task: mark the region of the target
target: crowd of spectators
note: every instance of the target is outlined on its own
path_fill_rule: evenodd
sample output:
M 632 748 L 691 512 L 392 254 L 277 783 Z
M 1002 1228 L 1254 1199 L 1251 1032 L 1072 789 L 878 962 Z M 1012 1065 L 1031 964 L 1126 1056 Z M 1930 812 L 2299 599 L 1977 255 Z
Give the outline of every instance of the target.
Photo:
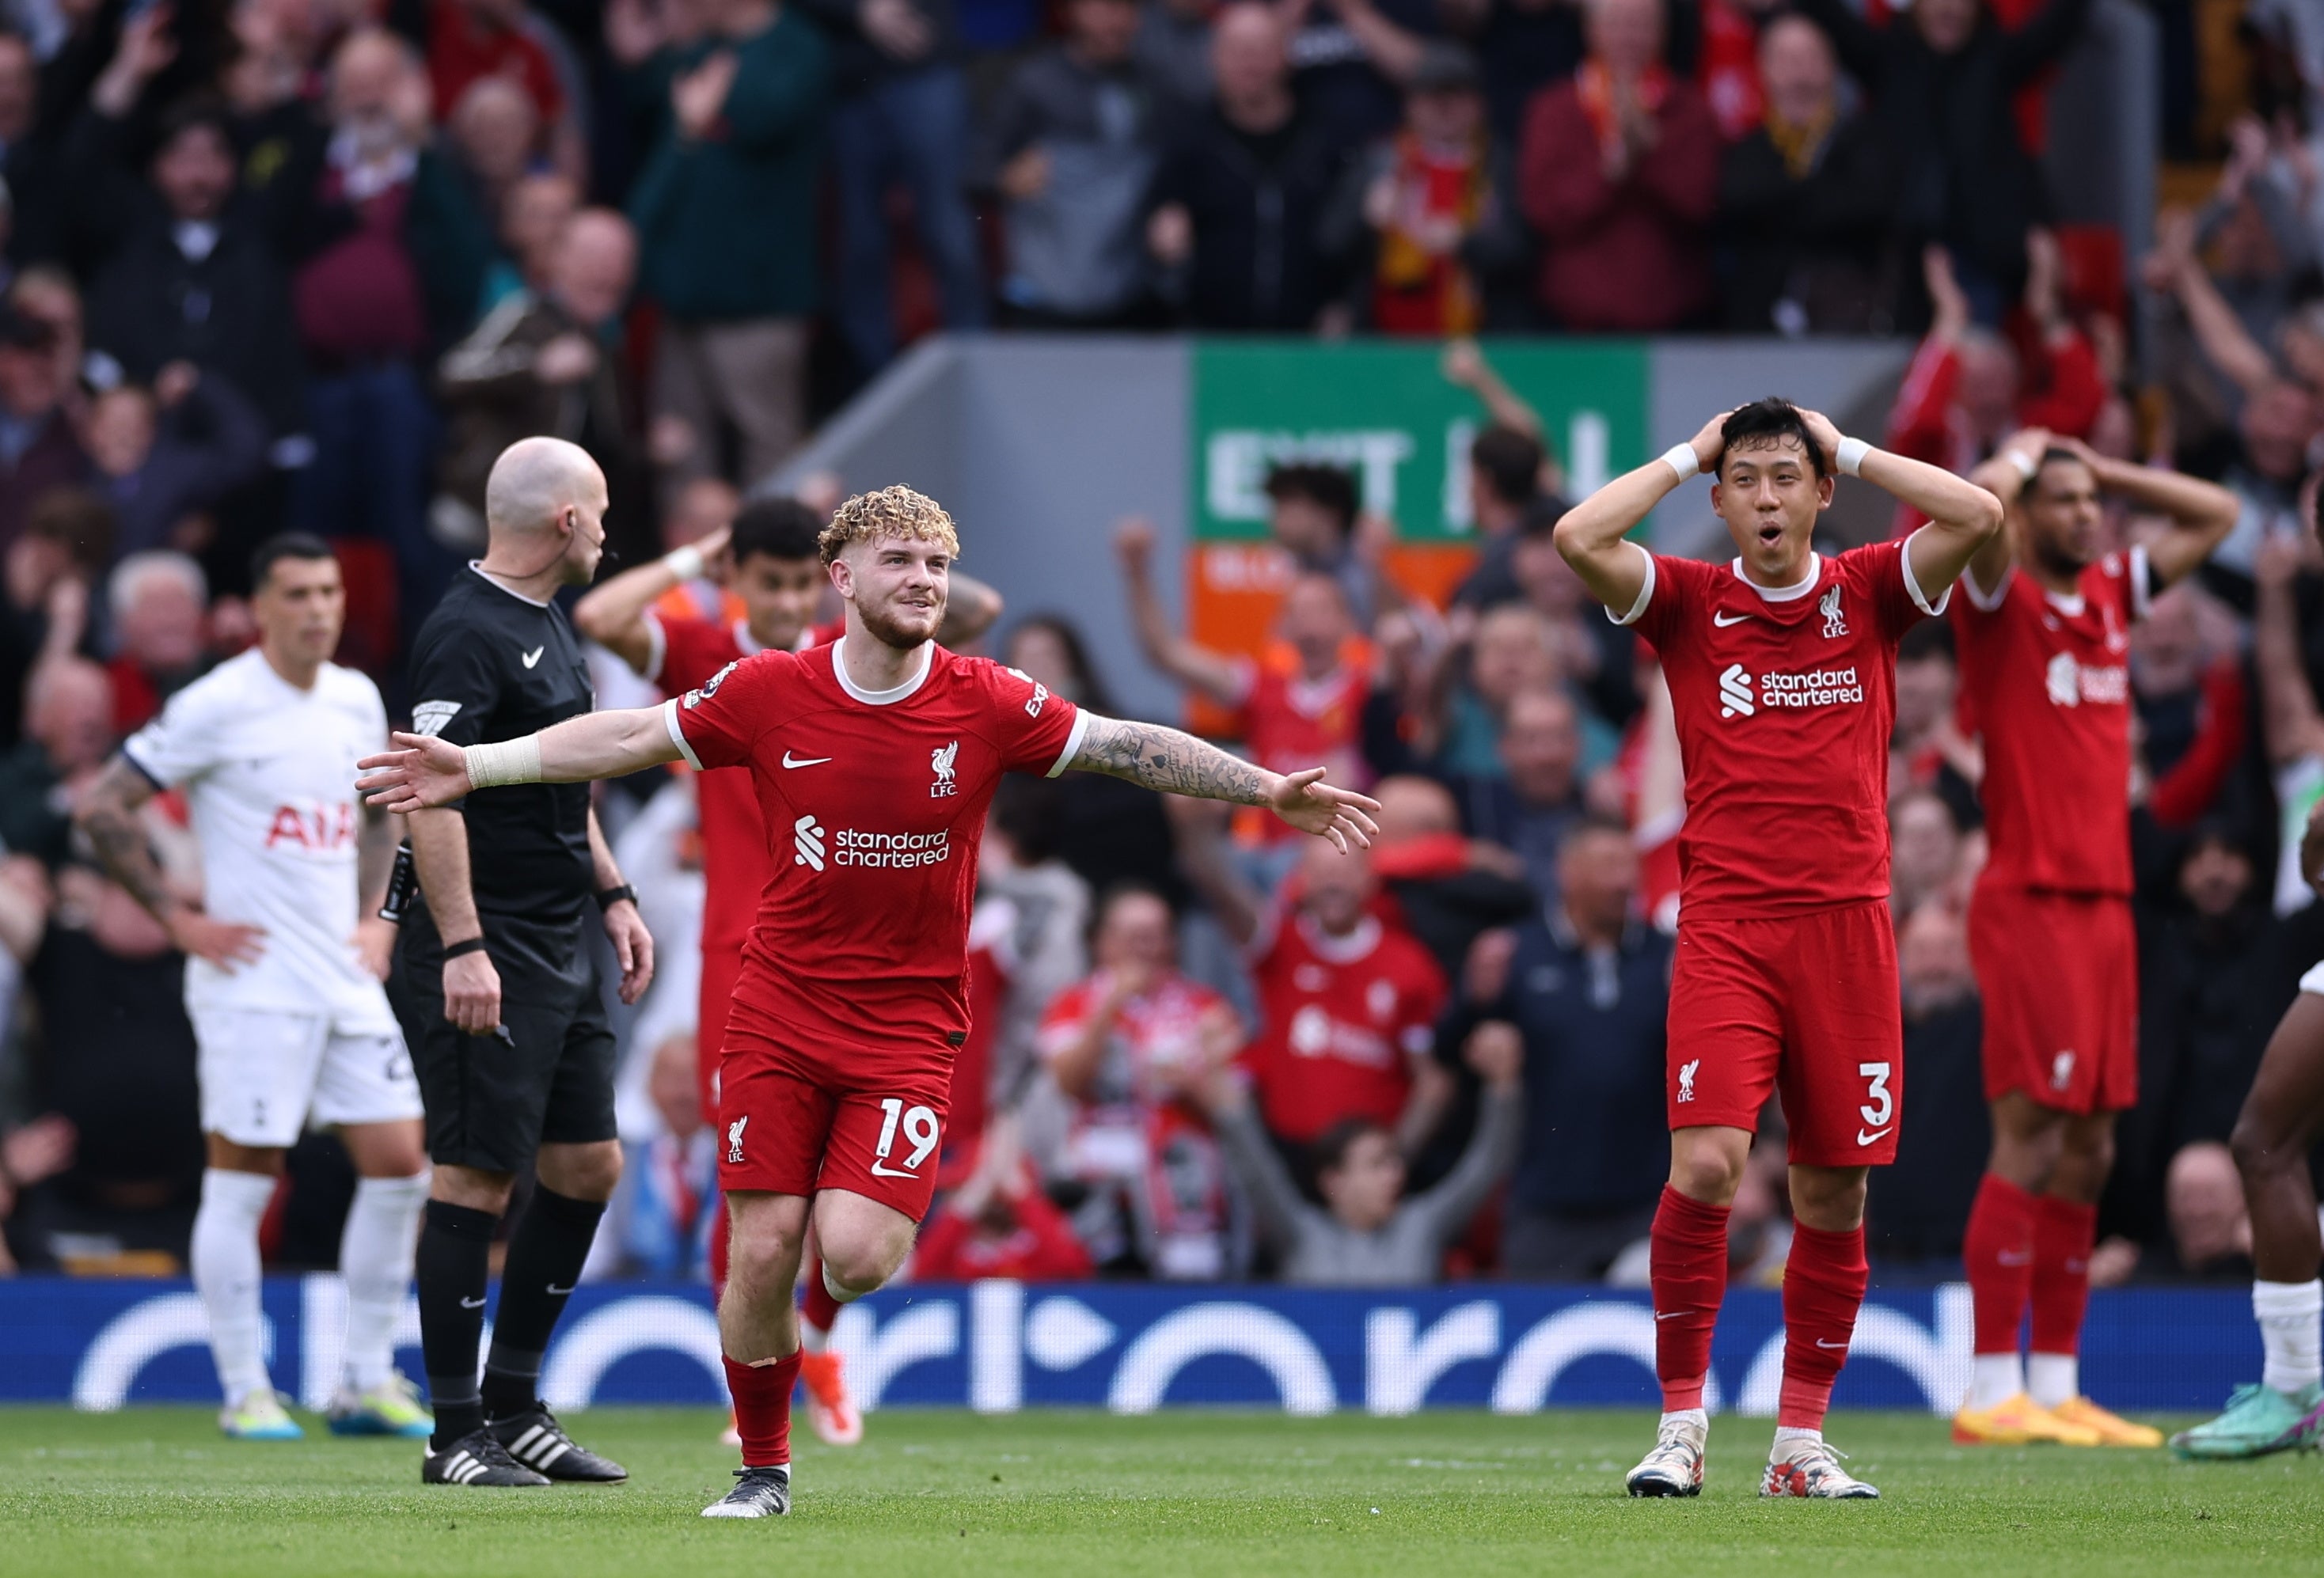
M 2159 601 L 2133 637 L 2144 1099 L 2125 1123 L 2098 1279 L 2236 1274 L 2227 1132 L 2273 1019 L 2324 935 L 2289 851 L 2324 782 L 2324 559 L 2303 528 L 2324 423 L 2324 164 L 2298 104 L 2238 124 L 2216 195 L 2127 271 L 2107 238 L 2057 225 L 2037 156 L 2042 83 L 2083 28 L 2089 5 L 1727 0 L 242 0 L 218 8 L 0 0 L 0 1202 L 7 1264 L 165 1268 L 181 1252 L 201 1161 L 178 957 L 71 840 L 69 805 L 122 736 L 248 635 L 242 550 L 279 525 L 318 529 L 350 566 L 348 660 L 398 694 L 402 640 L 481 537 L 484 471 L 512 437 L 551 432 L 586 445 L 608 472 L 617 548 L 630 564 L 717 530 L 832 403 L 929 326 L 1371 333 L 1449 340 L 1445 371 L 1485 408 L 1468 460 L 1482 552 L 1442 608 L 1394 583 L 1351 476 L 1318 461 L 1278 465 L 1266 486 L 1286 586 L 1265 649 L 1223 653 L 1192 639 L 1157 592 L 1151 526 L 1119 524 L 1120 608 L 1009 611 L 988 649 L 1078 703 L 1117 711 L 1075 621 L 1121 619 L 1150 663 L 1255 758 L 1366 784 L 1384 803 L 1379 847 L 1348 856 L 1098 776 L 1008 786 L 986 834 L 969 973 L 977 1017 L 917 1274 L 1389 1283 L 1483 1274 L 1636 1282 L 1668 1155 L 1662 1093 L 1681 773 L 1654 656 L 1591 605 L 1549 537 L 1566 501 L 1539 423 L 1464 337 L 1478 329 L 1918 335 L 1888 442 L 1963 471 L 2024 425 L 2226 479 L 2246 513 L 2213 566 Z M 1959 716 L 1949 629 L 1933 622 L 1905 645 L 1893 760 L 1894 898 L 1914 1097 L 1870 1212 L 1883 1275 L 1951 1275 L 1987 1142 L 1963 906 L 1981 857 L 1975 722 Z M 703 876 L 689 781 L 613 785 L 604 808 L 659 940 L 666 977 L 626 1026 L 622 1118 L 633 1159 L 598 1271 L 697 1277 L 707 1255 L 716 1148 L 693 1102 L 693 947 Z M 327 1262 L 346 1161 L 310 1136 L 268 1234 L 278 1263 Z M 1737 1277 L 1780 1274 L 1782 1115 L 1771 1110 L 1733 1220 Z M 165 866 L 197 884 L 196 854 L 165 796 L 145 813 Z M 2163 306 L 2135 347 L 2132 284 Z M 638 683 L 605 662 L 600 697 L 623 705 Z M 2115 511 L 2117 546 L 2152 528 Z

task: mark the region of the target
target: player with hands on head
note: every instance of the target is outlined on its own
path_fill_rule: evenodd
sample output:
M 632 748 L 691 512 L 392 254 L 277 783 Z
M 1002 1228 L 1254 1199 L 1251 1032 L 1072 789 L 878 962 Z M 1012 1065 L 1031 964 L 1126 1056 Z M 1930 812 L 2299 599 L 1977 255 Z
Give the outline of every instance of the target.
M 375 804 L 409 814 L 511 785 L 576 784 L 681 759 L 701 769 L 747 765 L 757 787 L 777 874 L 762 898 L 728 1022 L 721 1068 L 721 1180 L 730 1212 L 732 1253 L 719 1318 L 744 1461 L 736 1487 L 706 1516 L 760 1518 L 789 1509 L 789 1401 L 800 1359 L 793 1289 L 811 1217 L 828 1291 L 843 1304 L 881 1287 L 902 1264 L 932 1196 L 953 1060 L 968 1032 L 962 987 L 978 846 L 990 798 L 1005 771 L 1100 771 L 1152 789 L 1268 808 L 1290 826 L 1346 848 L 1370 843 L 1376 802 L 1322 782 L 1322 768 L 1277 775 L 1167 728 L 1097 717 L 997 663 L 957 656 L 937 645 L 959 536 L 941 505 L 896 486 L 845 501 L 821 535 L 820 554 L 846 611 L 845 635 L 808 653 L 759 652 L 659 708 L 586 714 L 515 739 L 471 744 L 401 734 L 359 783 Z
M 2036 427 L 2015 433 L 1969 476 L 2004 502 L 2007 524 L 1973 556 L 1951 610 L 1965 707 L 1982 734 L 1987 859 L 1977 879 L 1968 930 L 1982 1006 L 1984 1086 L 1992 1114 L 1992 1151 L 1967 1226 L 1964 1257 L 1974 1304 L 1974 1372 L 1952 1431 L 1960 1444 L 2161 1446 L 2162 1432 L 2121 1418 L 2081 1394 L 2077 1356 L 2099 1201 L 2112 1167 L 2116 1115 L 2135 1106 L 2137 1088 L 2137 940 L 2131 910 L 2132 629 L 2163 590 L 2194 570 L 2236 525 L 2240 505 L 2228 491 L 2190 476 L 2100 456 L 2079 441 Z M 2163 532 L 2122 552 L 2106 550 L 2102 499 L 2109 493 L 2168 523 Z M 2018 1337 L 2031 1307 L 2031 1355 L 2021 1362 Z
M 1898 979 L 1888 900 L 1887 775 L 1897 644 L 1913 623 L 1942 611 L 1954 580 L 1999 528 L 2003 511 L 1992 494 L 1940 469 L 1842 436 L 1822 414 L 1767 399 L 1711 418 L 1690 441 L 1610 482 L 1558 522 L 1556 546 L 1615 621 L 1636 628 L 1659 655 L 1683 753 L 1687 816 L 1679 836 L 1683 878 L 1666 1041 L 1673 1168 L 1652 1227 L 1650 1269 L 1664 1411 L 1656 1445 L 1625 1482 L 1637 1496 L 1695 1495 L 1702 1484 L 1711 1339 L 1728 1277 L 1728 1221 L 1763 1106 L 1780 1089 L 1789 1126 L 1789 1188 L 1797 1228 L 1783 1289 L 1786 1339 L 1776 1432 L 1760 1493 L 1821 1499 L 1874 1498 L 1822 1439 L 1821 1427 L 1868 1283 L 1862 1219 L 1869 1166 L 1893 1160 L 1903 1091 Z M 1655 555 L 1627 537 L 1672 491 L 1703 472 L 1738 552 L 1726 565 Z M 1812 536 L 1841 474 L 1869 481 L 1930 519 L 1908 538 L 1821 555 Z

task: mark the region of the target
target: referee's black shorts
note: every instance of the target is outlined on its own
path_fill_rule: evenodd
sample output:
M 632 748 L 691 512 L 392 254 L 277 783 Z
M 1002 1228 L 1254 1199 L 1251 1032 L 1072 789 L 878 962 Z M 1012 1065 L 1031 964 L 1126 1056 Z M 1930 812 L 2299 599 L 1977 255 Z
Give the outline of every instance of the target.
M 529 1168 L 542 1143 L 587 1143 L 617 1138 L 613 1100 L 616 1041 L 604 1009 L 599 977 L 582 918 L 549 923 L 488 916 L 483 920 L 488 952 L 502 986 L 501 1032 L 476 1038 L 462 1033 L 445 1018 L 442 946 L 423 909 L 407 921 L 390 990 L 411 1056 L 425 1109 L 428 1148 L 435 1163 L 513 1173 Z

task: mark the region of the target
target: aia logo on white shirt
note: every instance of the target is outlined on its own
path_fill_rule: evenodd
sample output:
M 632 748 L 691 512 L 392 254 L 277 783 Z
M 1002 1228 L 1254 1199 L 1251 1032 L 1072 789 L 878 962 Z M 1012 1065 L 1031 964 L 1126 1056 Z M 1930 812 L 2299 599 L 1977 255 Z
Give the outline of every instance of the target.
M 1753 698 L 1752 675 L 1739 665 L 1732 665 L 1721 674 L 1719 680 L 1721 718 L 1751 717 L 1757 710 Z
M 354 845 L 356 835 L 355 809 L 351 803 L 337 802 L 325 804 L 278 805 L 273 812 L 263 845 L 269 852 L 285 845 L 308 853 L 332 854 Z
M 1822 634 L 1827 640 L 1843 638 L 1849 634 L 1849 628 L 1840 609 L 1841 588 L 1836 584 L 1830 588 L 1819 602 L 1819 610 L 1824 619 Z
M 931 798 L 951 797 L 956 795 L 955 767 L 959 741 L 955 739 L 931 752 L 930 765 L 936 778 L 930 788 Z

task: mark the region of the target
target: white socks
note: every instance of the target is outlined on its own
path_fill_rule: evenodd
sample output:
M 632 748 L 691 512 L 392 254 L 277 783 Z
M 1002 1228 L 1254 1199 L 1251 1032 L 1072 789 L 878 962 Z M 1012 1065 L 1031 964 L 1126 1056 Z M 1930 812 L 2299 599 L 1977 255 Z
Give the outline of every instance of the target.
M 343 1381 L 346 1390 L 361 1395 L 386 1382 L 391 1373 L 393 1334 L 410 1281 L 420 1220 L 429 1193 L 430 1175 L 425 1170 L 410 1178 L 359 1179 L 343 1233 L 339 1261 L 347 1298 Z
M 1769 1458 L 1771 1463 L 1785 1461 L 1797 1447 L 1822 1445 L 1823 1437 L 1820 1428 L 1779 1427 L 1775 1433 Z
M 230 1408 L 255 1391 L 272 1390 L 264 1352 L 259 1226 L 277 1185 L 274 1177 L 212 1168 L 204 1172 L 201 1197 L 192 1230 L 189 1252 L 191 1274 L 208 1320 L 211 1346 L 224 1395 Z
M 2294 1396 L 2324 1379 L 2324 1362 L 2319 1362 L 2319 1318 L 2324 1318 L 2324 1280 L 2312 1280 L 2303 1283 L 2254 1282 L 2253 1308 L 2262 1333 L 2264 1354 L 2264 1384 L 2278 1392 Z
M 828 1349 L 830 1342 L 830 1333 L 816 1327 L 802 1315 L 798 1322 L 802 1350 L 810 1353 L 823 1353 Z
M 2054 1408 L 2080 1396 L 2078 1355 L 2070 1353 L 2064 1354 L 2034 1353 L 2026 1357 L 2026 1390 L 2035 1403 L 2044 1408 Z
M 1674 1425 L 1682 1427 L 1690 1431 L 1699 1445 L 1707 1437 L 1708 1417 L 1705 1408 L 1698 1408 L 1663 1413 L 1660 1422 L 1660 1428 L 1667 1428 Z
M 2003 1353 L 1979 1353 L 1973 1356 L 1969 1392 L 1965 1406 L 1972 1410 L 1987 1410 L 2026 1390 L 2026 1378 L 2019 1353 L 2013 1351 Z

